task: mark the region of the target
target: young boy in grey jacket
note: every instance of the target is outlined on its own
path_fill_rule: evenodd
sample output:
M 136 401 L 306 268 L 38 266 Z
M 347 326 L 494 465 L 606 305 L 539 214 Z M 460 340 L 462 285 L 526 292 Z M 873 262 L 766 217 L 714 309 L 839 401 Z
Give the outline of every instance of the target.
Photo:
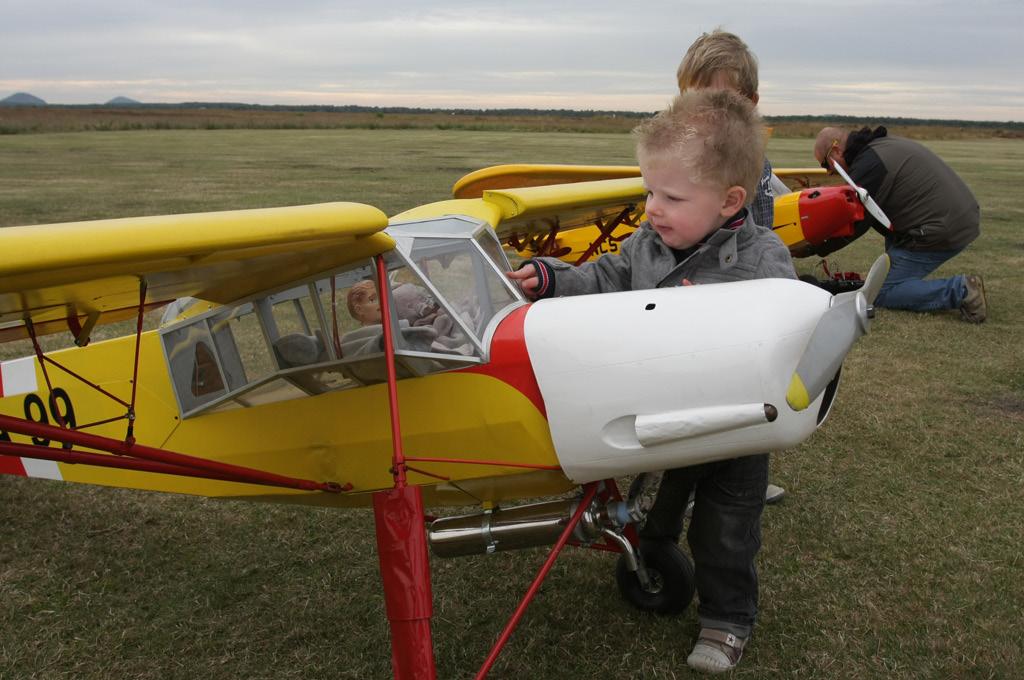
M 762 174 L 764 153 L 762 128 L 752 102 L 731 90 L 700 89 L 684 92 L 664 111 L 636 128 L 638 160 L 647 192 L 646 221 L 621 244 L 620 252 L 575 267 L 554 258 L 535 258 L 510 275 L 530 299 L 569 295 L 768 278 L 797 278 L 788 250 L 770 228 L 755 224 L 745 207 Z M 656 501 L 641 533 L 642 541 L 678 541 L 682 531 L 683 512 L 692 490 L 696 500 L 687 536 L 694 562 L 701 631 L 687 664 L 702 671 L 719 672 L 734 668 L 753 629 L 757 610 L 758 582 L 754 561 L 761 544 L 760 520 L 768 481 L 768 455 L 762 454 L 665 471 Z

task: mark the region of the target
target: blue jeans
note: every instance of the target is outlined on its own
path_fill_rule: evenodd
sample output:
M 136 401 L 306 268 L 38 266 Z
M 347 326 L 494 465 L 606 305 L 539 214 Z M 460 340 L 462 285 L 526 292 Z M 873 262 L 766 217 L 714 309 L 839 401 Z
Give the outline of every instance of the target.
M 749 637 L 756 619 L 758 595 L 758 576 L 754 561 L 761 545 L 761 519 L 768 480 L 769 454 L 760 454 L 665 471 L 656 500 L 640 533 L 641 538 L 678 540 L 682 532 L 685 509 L 691 492 L 695 490 L 695 504 L 687 535 L 694 562 L 696 587 L 699 598 L 698 615 L 702 626 L 727 631 L 744 638 Z
M 943 279 L 923 280 L 926 276 L 962 250 L 940 251 L 914 251 L 892 247 L 887 250 L 890 260 L 890 270 L 875 301 L 875 305 L 881 307 L 923 312 L 959 308 L 966 294 L 964 275 L 958 275 Z

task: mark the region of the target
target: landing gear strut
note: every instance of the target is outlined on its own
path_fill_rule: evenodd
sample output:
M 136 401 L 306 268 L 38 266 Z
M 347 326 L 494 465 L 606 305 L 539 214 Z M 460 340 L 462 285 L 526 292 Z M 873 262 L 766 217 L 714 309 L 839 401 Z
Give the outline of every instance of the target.
M 664 615 L 679 614 L 686 610 L 693 598 L 695 589 L 693 564 L 674 541 L 666 539 L 641 539 L 639 553 L 641 563 L 639 568 L 646 571 L 645 583 L 641 583 L 638 569 L 632 569 L 626 554 L 621 555 L 616 566 L 616 579 L 620 592 L 625 600 L 641 611 Z
M 693 564 L 674 541 L 667 539 L 650 539 L 640 538 L 638 549 L 627 543 L 616 565 L 616 579 L 620 592 L 625 600 L 642 611 L 663 615 L 679 614 L 686 610 L 693 598 L 695 587 Z M 661 482 L 661 473 L 644 473 L 636 477 L 631 485 L 627 504 L 629 519 L 635 526 L 640 526 L 653 505 Z

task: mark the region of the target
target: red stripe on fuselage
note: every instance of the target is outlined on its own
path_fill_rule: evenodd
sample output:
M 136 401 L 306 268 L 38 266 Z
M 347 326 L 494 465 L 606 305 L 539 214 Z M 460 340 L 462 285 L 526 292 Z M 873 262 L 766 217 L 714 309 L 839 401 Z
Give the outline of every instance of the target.
M 16 475 L 21 476 L 27 476 L 25 469 L 20 457 L 0 455 L 0 474 Z
M 0 455 L 0 474 L 27 476 L 24 468 L 19 457 Z M 2 367 L 0 367 L 0 398 L 4 396 L 3 381 L 3 374 Z
M 526 345 L 524 328 L 525 318 L 531 305 L 524 305 L 511 312 L 498 326 L 493 336 L 490 347 L 490 358 L 487 364 L 461 369 L 457 372 L 487 375 L 502 381 L 526 396 L 546 419 L 546 410 L 537 380 L 530 361 Z

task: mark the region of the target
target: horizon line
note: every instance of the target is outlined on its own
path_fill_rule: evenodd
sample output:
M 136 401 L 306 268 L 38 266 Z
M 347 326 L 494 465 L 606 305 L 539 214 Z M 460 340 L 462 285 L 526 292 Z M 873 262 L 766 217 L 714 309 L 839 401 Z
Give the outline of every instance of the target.
M 316 109 L 324 111 L 339 110 L 377 110 L 411 112 L 444 112 L 448 113 L 471 112 L 507 112 L 511 111 L 536 112 L 558 112 L 639 116 L 652 115 L 658 111 L 643 111 L 619 109 L 588 109 L 517 107 L 457 107 L 348 104 L 268 104 L 237 101 L 213 101 L 193 100 L 173 102 L 145 102 L 118 95 L 105 102 L 77 103 L 65 103 L 49 102 L 28 92 L 19 91 L 0 100 L 0 108 L 39 108 L 46 107 L 81 108 L 116 106 L 125 107 L 193 107 L 206 106 L 216 108 L 236 107 L 274 109 Z M 898 115 L 872 115 L 829 113 L 825 114 L 761 114 L 763 119 L 860 120 L 895 120 L 911 122 L 944 123 L 967 123 L 1000 124 L 1019 126 L 1024 125 L 1024 120 L 953 118 L 935 118 Z M 43 103 L 7 101 L 20 95 L 26 95 Z M 120 98 L 131 100 L 126 102 L 111 103 Z

